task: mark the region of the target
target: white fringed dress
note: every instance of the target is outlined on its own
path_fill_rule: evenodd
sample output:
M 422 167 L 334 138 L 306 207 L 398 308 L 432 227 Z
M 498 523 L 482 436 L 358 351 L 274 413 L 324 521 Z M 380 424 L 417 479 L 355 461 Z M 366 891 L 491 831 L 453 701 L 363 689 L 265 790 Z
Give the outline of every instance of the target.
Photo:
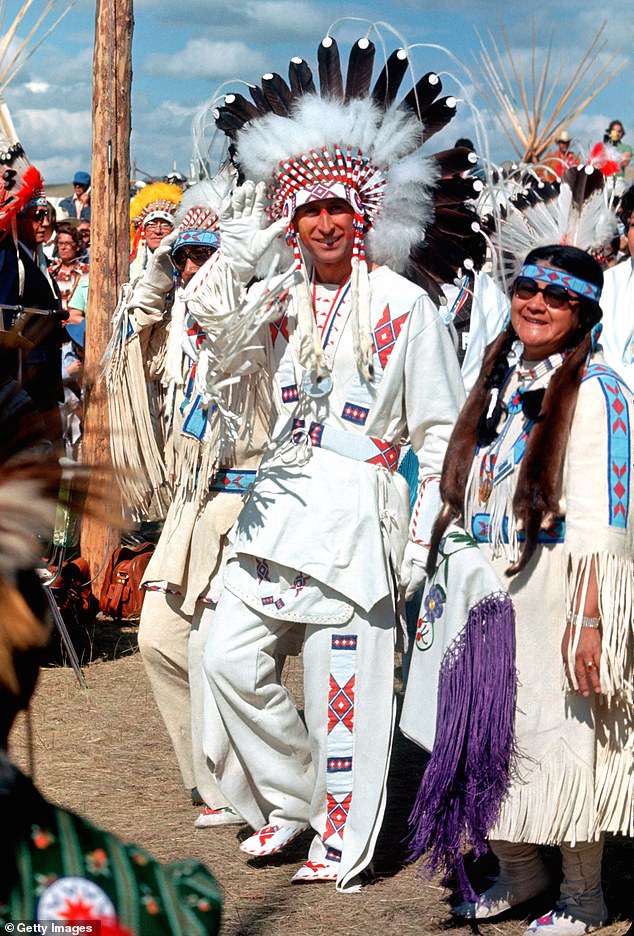
M 534 366 L 517 364 L 502 391 L 509 413 L 492 445 L 476 453 L 466 492 L 466 526 L 481 546 L 513 600 L 516 619 L 518 686 L 515 735 L 520 756 L 517 770 L 490 839 L 548 844 L 594 840 L 604 831 L 634 835 L 634 643 L 633 620 L 634 578 L 634 525 L 632 521 L 632 396 L 624 383 L 594 354 L 581 383 L 565 459 L 560 516 L 540 533 L 539 546 L 524 571 L 509 579 L 504 572 L 519 553 L 522 537 L 510 510 L 530 423 L 522 411 L 520 390 L 545 388 L 563 359 L 558 354 Z M 601 696 L 586 698 L 568 688 L 560 648 L 568 617 L 574 619 L 572 650 L 579 637 L 578 595 L 581 609 L 592 563 L 597 572 L 602 629 Z

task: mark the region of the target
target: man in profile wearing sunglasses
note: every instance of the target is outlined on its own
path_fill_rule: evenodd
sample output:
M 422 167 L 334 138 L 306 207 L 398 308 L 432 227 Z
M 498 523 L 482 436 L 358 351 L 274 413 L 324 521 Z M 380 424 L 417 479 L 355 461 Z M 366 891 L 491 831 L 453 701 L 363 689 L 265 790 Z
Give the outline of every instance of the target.
M 38 190 L 17 216 L 17 242 L 9 231 L 0 243 L 0 304 L 42 310 L 46 315 L 30 314 L 20 318 L 20 335 L 25 341 L 21 350 L 16 350 L 13 365 L 14 373 L 42 416 L 48 437 L 63 455 L 61 421 L 58 403 L 64 399 L 61 371 L 61 345 L 67 338 L 62 323 L 60 294 L 54 279 L 50 276 L 43 246 L 47 235 L 48 205 L 44 190 Z M 2 312 L 2 328 L 9 330 L 16 320 L 16 312 L 5 308 Z

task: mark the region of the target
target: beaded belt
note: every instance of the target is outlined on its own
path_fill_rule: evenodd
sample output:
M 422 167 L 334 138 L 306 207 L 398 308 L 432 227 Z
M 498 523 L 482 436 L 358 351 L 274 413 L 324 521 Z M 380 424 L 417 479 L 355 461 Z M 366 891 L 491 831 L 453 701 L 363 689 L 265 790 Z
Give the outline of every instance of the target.
M 538 534 L 537 542 L 541 544 L 562 543 L 565 538 L 565 518 L 561 517 L 555 519 L 552 525 L 547 529 L 541 529 Z M 490 543 L 490 522 L 491 515 L 487 513 L 477 513 L 472 517 L 471 531 L 475 540 L 480 543 Z M 505 515 L 502 526 L 502 541 L 508 545 L 509 540 L 508 533 L 508 519 Z M 524 530 L 518 530 L 517 537 L 519 542 L 523 542 L 525 538 Z
M 306 431 L 305 426 L 305 421 L 300 419 L 294 419 L 291 434 L 291 441 L 298 444 L 307 433 L 312 446 L 319 447 L 332 451 L 352 459 L 381 466 L 393 471 L 397 470 L 399 461 L 400 449 L 398 445 L 376 438 L 354 434 L 312 421 Z
M 250 484 L 254 483 L 257 471 L 253 470 L 219 469 L 208 489 L 212 492 L 239 493 L 245 493 Z

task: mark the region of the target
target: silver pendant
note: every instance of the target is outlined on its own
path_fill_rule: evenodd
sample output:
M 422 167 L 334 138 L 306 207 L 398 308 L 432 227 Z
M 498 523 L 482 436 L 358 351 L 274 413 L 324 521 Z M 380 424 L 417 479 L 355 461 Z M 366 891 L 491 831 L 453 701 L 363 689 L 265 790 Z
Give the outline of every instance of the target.
M 333 381 L 331 375 L 327 374 L 319 376 L 313 381 L 309 374 L 305 374 L 302 379 L 302 390 L 308 396 L 313 399 L 320 399 L 326 397 L 331 393 L 333 386 Z

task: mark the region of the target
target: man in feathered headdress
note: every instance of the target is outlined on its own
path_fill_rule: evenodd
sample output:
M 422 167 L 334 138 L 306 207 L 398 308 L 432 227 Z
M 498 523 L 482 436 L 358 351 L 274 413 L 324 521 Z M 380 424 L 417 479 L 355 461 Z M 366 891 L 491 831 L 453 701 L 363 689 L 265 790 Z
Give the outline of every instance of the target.
M 328 35 L 319 47 L 321 99 L 306 61 L 293 59 L 289 67 L 290 88 L 278 75 L 265 75 L 250 104 L 238 94 L 226 96 L 216 123 L 232 137 L 238 165 L 249 181 L 233 197 L 233 217 L 220 218 L 222 248 L 205 286 L 191 292 L 190 306 L 210 338 L 209 386 L 236 372 L 262 369 L 273 379 L 278 415 L 270 446 L 232 536 L 236 556 L 227 566 L 225 584 L 205 653 L 205 668 L 234 752 L 247 769 L 257 808 L 244 799 L 220 766 L 221 789 L 257 831 L 240 846 L 248 855 L 266 856 L 279 851 L 310 824 L 316 832 L 307 862 L 294 877 L 296 883 L 336 881 L 339 890 L 354 888 L 370 862 L 385 808 L 385 783 L 393 729 L 393 654 L 399 590 L 420 585 L 443 450 L 463 397 L 457 361 L 446 330 L 429 296 L 461 266 L 468 267 L 476 236 L 474 217 L 462 203 L 473 191 L 473 182 L 459 175 L 473 164 L 465 150 L 425 157 L 421 143 L 455 114 L 455 100 L 441 97 L 439 76 L 426 75 L 398 107 L 394 98 L 410 65 L 406 50 L 394 51 L 370 94 L 374 45 L 364 38 L 353 47 L 344 91 L 336 42 Z M 275 656 L 288 634 L 303 635 L 306 727 L 279 680 Z M 276 276 L 244 293 L 263 251 L 282 232 L 292 252 L 295 281 Z M 409 537 L 409 499 L 404 480 L 396 472 L 401 441 L 408 436 L 419 459 L 421 484 Z M 267 292 L 285 281 L 289 286 L 276 301 Z M 265 210 L 274 223 L 262 231 Z M 226 300 L 225 315 L 219 314 L 219 296 Z M 221 337 L 230 329 L 232 346 Z M 265 335 L 256 328 L 269 320 Z
M 183 194 L 180 186 L 163 182 L 155 182 L 144 186 L 133 198 L 130 205 L 131 233 L 131 246 L 130 259 L 131 265 L 130 278 L 132 283 L 146 269 L 152 254 L 161 242 L 175 227 L 174 216 Z

